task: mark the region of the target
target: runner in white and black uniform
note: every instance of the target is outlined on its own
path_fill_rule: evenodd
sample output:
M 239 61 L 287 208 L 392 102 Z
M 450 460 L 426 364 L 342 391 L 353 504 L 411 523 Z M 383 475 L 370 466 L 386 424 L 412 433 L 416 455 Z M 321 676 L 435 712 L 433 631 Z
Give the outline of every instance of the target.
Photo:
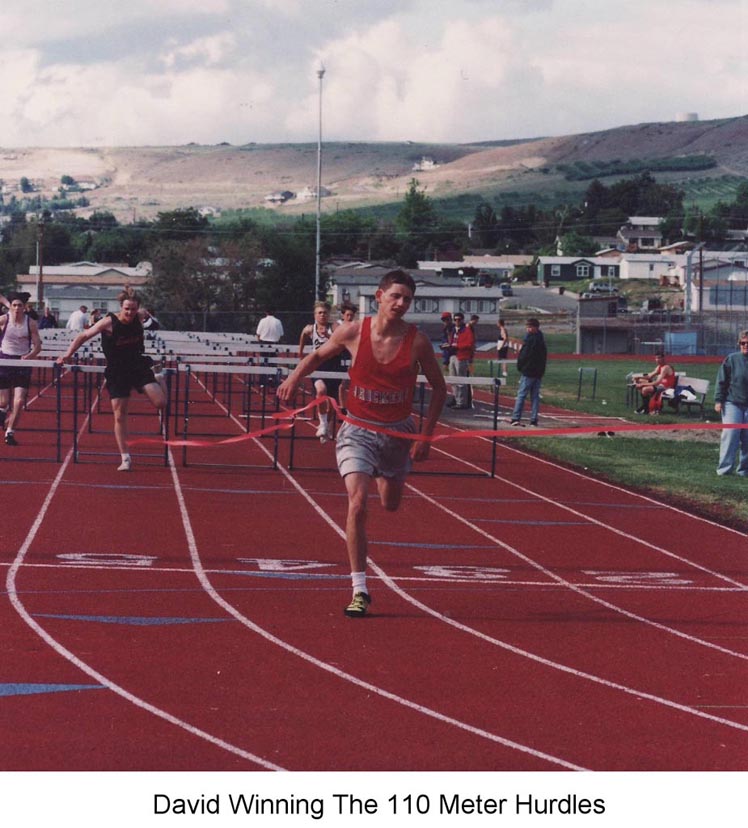
M 331 308 L 327 302 L 317 301 L 314 306 L 314 323 L 306 326 L 302 331 L 300 339 L 298 356 L 299 360 L 303 360 L 305 346 L 310 343 L 314 351 L 318 350 L 329 341 L 334 329 L 329 320 Z M 329 403 L 325 401 L 321 403 L 318 409 L 319 423 L 316 434 L 323 443 L 332 438 L 332 427 L 329 421 Z M 326 396 L 337 398 L 341 379 L 315 379 L 314 385 L 317 398 Z M 341 356 L 337 355 L 319 365 L 317 371 L 342 372 Z
M 22 360 L 33 359 L 41 350 L 41 342 L 36 321 L 32 319 L 26 311 L 26 304 L 29 294 L 12 293 L 7 299 L 0 294 L 0 302 L 9 308 L 8 314 L 0 317 L 0 360 Z M 5 427 L 5 443 L 10 446 L 18 445 L 15 435 L 15 429 L 19 422 L 26 400 L 31 377 L 32 369 L 14 365 L 0 365 L 0 428 Z

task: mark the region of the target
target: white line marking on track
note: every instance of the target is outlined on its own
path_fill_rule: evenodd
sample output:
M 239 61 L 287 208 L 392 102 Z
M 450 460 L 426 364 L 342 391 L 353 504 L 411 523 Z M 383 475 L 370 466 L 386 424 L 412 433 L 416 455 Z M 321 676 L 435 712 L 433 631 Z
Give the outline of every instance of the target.
M 608 680 L 601 677 L 550 660 L 485 634 L 444 615 L 419 601 L 404 590 L 370 557 L 369 562 L 372 568 L 392 590 L 404 600 L 427 614 L 446 624 L 503 649 L 551 668 L 617 691 L 699 718 L 748 733 L 748 725 L 722 718 L 659 696 Z M 282 464 L 278 463 L 278 469 L 325 522 L 345 541 L 345 533 L 325 511 L 294 478 Z M 266 447 L 260 442 L 255 440 L 256 445 L 267 455 L 271 456 Z M 748 658 L 728 650 L 731 655 Z M 710 646 L 705 642 L 693 640 L 706 646 Z M 241 427 L 240 423 L 231 415 L 232 419 Z M 623 611 L 610 604 L 614 610 Z M 561 585 L 565 583 L 562 579 L 558 579 Z M 589 596 L 593 601 L 595 596 Z
M 603 678 L 553 661 L 482 633 L 475 629 L 454 620 L 424 604 L 400 588 L 390 576 L 369 556 L 370 566 L 393 591 L 406 601 L 426 613 L 448 625 L 502 648 L 552 668 L 637 697 L 701 718 L 732 728 L 748 732 L 748 725 L 710 715 L 692 707 L 630 687 Z M 712 647 L 734 657 L 748 660 L 748 656 L 725 649 L 635 615 L 583 592 L 554 574 L 557 583 L 586 595 L 592 600 L 627 616 L 706 647 Z M 286 468 L 279 463 L 278 468 L 296 489 L 339 536 L 345 540 L 345 533 L 324 510 L 298 483 Z M 476 527 L 477 531 L 511 551 L 506 545 Z M 265 447 L 258 443 L 259 447 L 269 455 Z M 540 565 L 527 559 L 535 568 Z M 467 520 L 455 515 L 462 523 Z M 407 483 L 413 491 L 419 491 Z
M 19 549 L 6 577 L 6 587 L 11 604 L 24 622 L 54 651 L 111 691 L 138 707 L 172 724 L 188 733 L 268 770 L 285 770 L 279 766 L 195 727 L 160 708 L 136 696 L 112 681 L 79 658 L 49 634 L 27 611 L 16 588 L 16 578 L 31 545 L 41 526 L 57 490 L 74 454 L 71 447 L 65 458 L 24 541 Z M 80 431 L 82 434 L 87 422 L 87 417 Z
M 536 499 L 568 512 L 591 524 L 602 528 L 614 534 L 635 542 L 688 566 L 692 567 L 720 580 L 724 581 L 748 593 L 748 585 L 675 553 L 644 539 L 606 523 L 559 501 L 555 500 L 514 482 L 510 479 L 501 478 L 502 482 Z M 461 461 L 459 457 L 443 450 L 438 449 L 442 454 L 456 461 Z M 476 465 L 463 460 L 463 464 L 479 469 Z M 636 492 L 629 492 L 629 494 L 651 500 Z M 532 459 L 547 463 L 544 459 L 532 456 Z M 569 470 L 551 463 L 556 468 L 565 471 Z M 675 507 L 667 507 L 679 512 Z M 627 491 L 619 488 L 618 491 Z M 588 481 L 592 478 L 584 478 Z
M 441 722 L 480 737 L 567 769 L 582 771 L 588 769 L 453 718 L 400 696 L 343 671 L 279 638 L 250 620 L 216 591 L 204 570 L 192 529 L 188 511 L 181 487 L 177 470 L 171 452 L 169 452 L 170 464 L 177 498 L 183 518 L 183 523 L 195 569 L 195 573 L 208 594 L 216 603 L 245 626 L 271 643 L 331 674 L 377 695 Z M 308 497 L 287 469 L 279 463 L 277 467 L 296 490 L 303 494 L 318 514 L 337 532 L 342 532 L 331 518 L 313 499 Z M 259 441 L 254 440 L 257 446 L 270 457 L 270 453 Z M 235 416 L 231 414 L 231 419 L 240 426 Z M 214 400 L 217 405 L 226 410 L 218 400 Z

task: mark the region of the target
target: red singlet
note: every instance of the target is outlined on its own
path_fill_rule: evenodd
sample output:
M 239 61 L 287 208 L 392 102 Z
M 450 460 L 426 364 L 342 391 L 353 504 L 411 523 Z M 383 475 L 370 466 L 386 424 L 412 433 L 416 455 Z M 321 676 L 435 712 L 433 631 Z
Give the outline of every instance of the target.
M 346 400 L 349 413 L 355 418 L 384 423 L 391 423 L 407 419 L 411 413 L 414 390 L 418 372 L 411 364 L 412 345 L 418 329 L 415 325 L 410 325 L 395 357 L 388 363 L 379 363 L 373 354 L 371 342 L 371 316 L 362 321 L 359 345 L 355 360 L 349 371 L 350 385 Z
M 661 387 L 666 390 L 671 388 L 675 388 L 677 384 L 677 376 L 674 370 L 669 376 L 663 378 L 657 382 L 657 387 Z

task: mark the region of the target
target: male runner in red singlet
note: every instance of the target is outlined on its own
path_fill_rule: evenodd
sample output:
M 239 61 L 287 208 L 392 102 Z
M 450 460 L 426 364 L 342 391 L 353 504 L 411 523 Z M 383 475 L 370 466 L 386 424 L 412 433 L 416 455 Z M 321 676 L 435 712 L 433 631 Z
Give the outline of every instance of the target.
M 362 425 L 345 422 L 338 432 L 336 453 L 339 471 L 345 482 L 348 498 L 346 540 L 352 575 L 353 598 L 344 611 L 348 617 L 361 617 L 366 614 L 371 601 L 366 585 L 367 540 L 366 527 L 368 493 L 372 479 L 376 479 L 381 504 L 387 511 L 395 511 L 399 506 L 411 460 L 425 460 L 429 452 L 429 442 L 408 440 L 416 429 L 410 413 L 418 373 L 422 371 L 431 385 L 432 393 L 422 433 L 427 436 L 432 435 L 446 398 L 446 384 L 431 343 L 427 337 L 403 319 L 413 300 L 416 285 L 408 273 L 397 270 L 383 275 L 376 294 L 378 308 L 376 316 L 339 326 L 325 344 L 304 359 L 279 387 L 277 396 L 284 401 L 291 400 L 302 379 L 317 369 L 321 363 L 346 349 L 351 353 L 350 384 L 347 396 L 348 416 Z M 366 426 L 372 426 L 403 433 L 404 439 L 387 435 Z

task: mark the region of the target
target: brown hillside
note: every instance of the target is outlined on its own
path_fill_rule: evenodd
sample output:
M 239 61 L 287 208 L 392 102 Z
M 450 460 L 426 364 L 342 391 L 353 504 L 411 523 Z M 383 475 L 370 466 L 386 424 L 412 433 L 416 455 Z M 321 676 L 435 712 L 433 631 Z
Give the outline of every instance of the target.
M 402 143 L 325 143 L 323 157 L 323 183 L 333 194 L 325 200 L 325 209 L 361 206 L 400 200 L 413 176 L 433 195 L 451 195 L 487 187 L 514 189 L 519 182 L 535 180 L 542 168 L 546 182 L 558 175 L 553 166 L 578 160 L 647 159 L 707 153 L 721 165 L 710 174 L 730 173 L 748 176 L 748 116 L 736 118 L 706 122 L 642 124 L 593 133 L 493 145 L 441 145 Z M 154 216 L 160 211 L 190 206 L 223 209 L 269 206 L 263 199 L 272 192 L 286 190 L 297 193 L 315 184 L 317 151 L 316 144 L 287 144 L 283 145 L 144 147 L 59 149 L 51 148 L 0 149 L 0 171 L 5 201 L 12 196 L 20 197 L 19 180 L 25 175 L 44 196 L 56 193 L 63 175 L 73 176 L 80 184 L 97 187 L 85 193 L 93 209 L 110 210 L 122 220 Z M 273 209 L 294 213 L 313 210 L 314 200 L 295 199 Z M 435 168 L 415 173 L 412 166 L 425 156 L 436 161 Z

